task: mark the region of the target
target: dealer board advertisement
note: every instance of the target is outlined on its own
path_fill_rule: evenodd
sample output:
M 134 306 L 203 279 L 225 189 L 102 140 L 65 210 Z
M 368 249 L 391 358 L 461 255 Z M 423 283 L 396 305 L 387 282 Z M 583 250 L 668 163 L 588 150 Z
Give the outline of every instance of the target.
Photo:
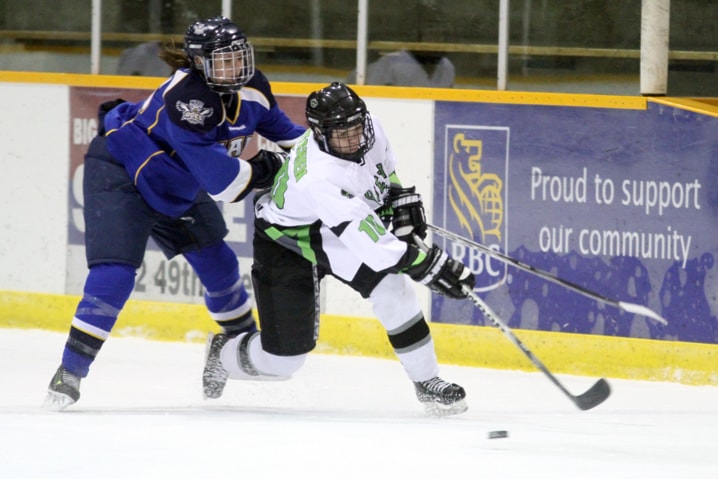
M 449 253 L 463 260 L 477 274 L 477 292 L 511 328 L 718 343 L 717 294 L 714 260 L 718 243 L 718 148 L 718 118 L 651 102 L 645 110 L 527 105 L 436 102 L 433 223 L 607 298 L 644 305 L 667 319 L 668 325 L 606 305 L 450 240 L 434 237 Z M 432 320 L 447 323 L 491 325 L 469 301 L 432 297 Z
M 67 294 L 81 294 L 87 272 L 84 243 L 84 227 L 82 185 L 84 156 L 90 142 L 97 132 L 97 109 L 102 102 L 122 98 L 129 101 L 142 101 L 150 94 L 150 90 L 72 87 L 70 94 L 70 183 L 68 204 L 69 212 L 68 237 Z M 150 238 L 144 261 L 137 273 L 132 299 L 193 303 L 203 303 L 203 288 L 197 276 L 187 262 L 180 256 L 168 260 Z M 225 239 L 238 257 L 243 280 L 251 295 L 251 283 L 249 275 L 251 264 L 252 218 L 251 201 L 228 204 L 218 203 L 223 213 L 229 232 Z M 278 96 L 277 100 L 281 108 L 297 123 L 304 123 L 304 101 L 301 97 Z M 242 153 L 242 158 L 251 158 L 259 148 L 273 149 L 274 145 L 255 134 Z

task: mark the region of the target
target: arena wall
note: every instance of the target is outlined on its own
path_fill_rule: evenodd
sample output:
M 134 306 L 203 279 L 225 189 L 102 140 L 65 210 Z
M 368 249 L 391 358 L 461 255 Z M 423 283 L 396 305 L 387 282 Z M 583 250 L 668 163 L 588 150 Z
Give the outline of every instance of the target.
M 405 184 L 415 184 L 424 197 L 429 218 L 435 224 L 490 245 L 535 266 L 604 295 L 648 306 L 670 322 L 667 326 L 601 304 L 435 237 L 451 253 L 463 259 L 479 276 L 479 294 L 550 369 L 559 373 L 717 385 L 718 332 L 713 267 L 715 248 L 714 147 L 718 132 L 718 110 L 709 104 L 677 99 L 505 92 L 358 87 L 375 116 L 382 119 L 400 163 L 398 173 Z M 3 212 L 0 223 L 0 327 L 67 331 L 85 276 L 81 194 L 82 154 L 95 131 L 94 112 L 101 100 L 119 97 L 141 99 L 162 80 L 149 78 L 0 72 L 0 102 L 6 109 L 0 120 Z M 151 245 L 136 289 L 113 334 L 177 341 L 200 341 L 213 325 L 203 308 L 201 290 L 180 260 L 167 261 Z M 530 362 L 467 301 L 446 300 L 417 288 L 431 322 L 441 362 L 483 367 L 534 370 Z M 392 357 L 388 342 L 366 301 L 336 281 L 324 282 L 319 352 Z M 251 212 L 247 203 L 222 207 L 230 229 L 229 239 L 246 274 L 251 263 Z M 303 98 L 320 84 L 274 83 L 274 93 L 295 121 L 302 121 Z M 622 233 L 647 238 L 645 250 L 608 250 L 606 239 Z M 268 146 L 260 138 L 252 148 Z

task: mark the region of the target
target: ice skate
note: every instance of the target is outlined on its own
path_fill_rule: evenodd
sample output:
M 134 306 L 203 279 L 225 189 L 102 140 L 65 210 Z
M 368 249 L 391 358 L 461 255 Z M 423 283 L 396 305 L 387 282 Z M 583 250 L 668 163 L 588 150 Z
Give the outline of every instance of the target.
M 81 378 L 69 372 L 61 365 L 52 378 L 48 388 L 48 394 L 42 405 L 43 408 L 54 411 L 61 411 L 78 401 L 80 397 L 80 386 Z
M 227 334 L 223 333 L 217 334 L 209 333 L 206 345 L 205 362 L 202 379 L 203 385 L 203 395 L 205 399 L 209 398 L 214 399 L 221 397 L 228 378 L 228 372 L 222 365 L 220 358 L 220 353 L 223 347 L 230 338 Z
M 427 415 L 436 416 L 441 416 L 459 414 L 465 412 L 468 408 L 464 400 L 466 394 L 464 389 L 459 385 L 447 382 L 437 377 L 428 380 L 414 383 L 416 392 L 417 399 L 424 405 Z

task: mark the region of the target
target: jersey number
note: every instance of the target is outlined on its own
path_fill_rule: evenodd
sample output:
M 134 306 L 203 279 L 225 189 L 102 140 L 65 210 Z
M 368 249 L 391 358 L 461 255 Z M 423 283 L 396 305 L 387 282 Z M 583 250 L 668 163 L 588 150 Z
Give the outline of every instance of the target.
M 378 222 L 375 216 L 369 215 L 364 219 L 360 222 L 358 230 L 365 233 L 370 237 L 372 241 L 376 243 L 379 239 L 379 237 L 385 234 L 386 230 L 383 225 L 380 221 Z

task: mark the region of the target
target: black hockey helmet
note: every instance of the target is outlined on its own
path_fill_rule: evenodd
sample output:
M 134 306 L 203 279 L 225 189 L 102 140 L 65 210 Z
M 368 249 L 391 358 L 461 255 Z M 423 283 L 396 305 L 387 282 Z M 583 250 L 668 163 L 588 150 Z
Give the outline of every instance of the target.
M 343 159 L 355 162 L 360 162 L 366 153 L 373 147 L 375 138 L 374 131 L 370 115 L 363 100 L 348 86 L 339 82 L 334 82 L 328 86 L 311 93 L 307 99 L 305 112 L 307 121 L 321 150 Z M 330 139 L 334 136 L 350 135 L 345 137 L 355 136 L 350 140 L 353 152 L 330 147 Z M 352 128 L 360 125 L 362 128 Z
M 217 93 L 235 93 L 250 80 L 254 73 L 254 54 L 253 47 L 239 27 L 226 17 L 219 16 L 213 18 L 196 21 L 189 26 L 184 38 L 184 47 L 192 64 L 192 68 L 202 73 L 208 86 Z

